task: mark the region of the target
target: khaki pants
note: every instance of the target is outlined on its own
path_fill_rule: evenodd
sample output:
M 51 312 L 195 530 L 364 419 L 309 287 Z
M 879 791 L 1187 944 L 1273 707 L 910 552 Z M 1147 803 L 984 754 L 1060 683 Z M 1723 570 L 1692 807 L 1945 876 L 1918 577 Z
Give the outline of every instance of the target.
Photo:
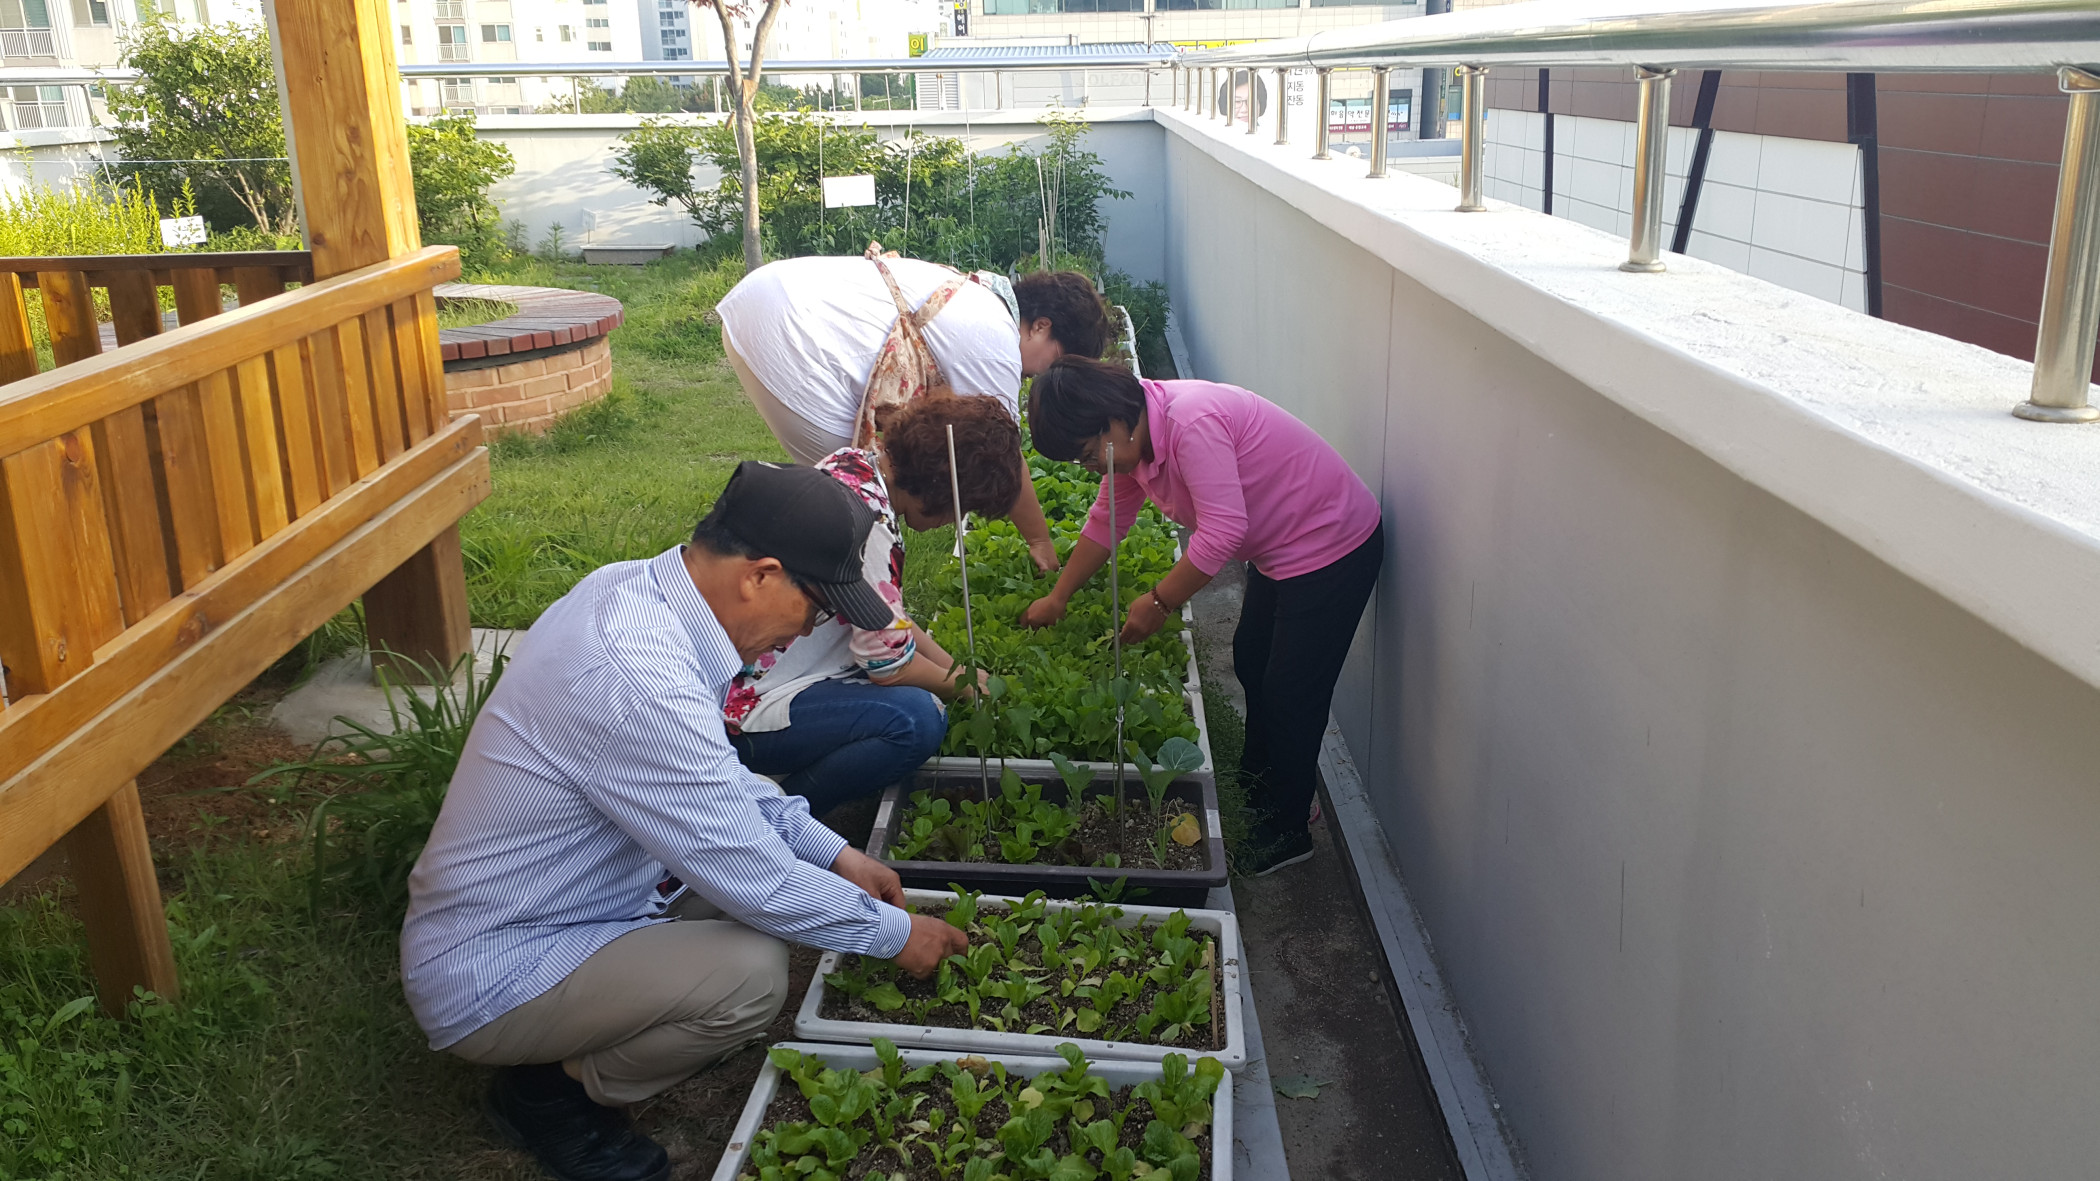
M 776 438 L 797 463 L 813 465 L 835 451 L 849 445 L 850 439 L 817 426 L 784 405 L 760 380 L 735 347 L 725 326 L 722 337 L 725 353 L 745 393 Z
M 670 908 L 678 920 L 630 931 L 600 949 L 549 991 L 507 1012 L 449 1048 L 452 1053 L 481 1065 L 506 1066 L 560 1061 L 571 1068 L 593 1100 L 608 1107 L 632 1103 L 660 1092 L 761 1036 L 781 1010 L 788 991 L 788 949 L 782 941 L 721 917 L 719 909 L 690 892 Z

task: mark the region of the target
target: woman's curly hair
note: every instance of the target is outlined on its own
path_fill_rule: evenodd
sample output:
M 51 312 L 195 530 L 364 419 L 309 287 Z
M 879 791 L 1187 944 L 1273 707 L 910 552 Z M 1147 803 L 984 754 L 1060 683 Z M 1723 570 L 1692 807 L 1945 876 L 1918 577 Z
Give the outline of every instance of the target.
M 947 429 L 954 426 L 957 479 L 964 510 L 985 517 L 1007 517 L 1021 491 L 1021 445 L 1019 427 L 1001 403 L 990 396 L 954 395 L 915 398 L 890 419 L 882 435 L 882 445 L 892 464 L 891 484 L 919 501 L 927 513 L 939 516 L 952 513 Z

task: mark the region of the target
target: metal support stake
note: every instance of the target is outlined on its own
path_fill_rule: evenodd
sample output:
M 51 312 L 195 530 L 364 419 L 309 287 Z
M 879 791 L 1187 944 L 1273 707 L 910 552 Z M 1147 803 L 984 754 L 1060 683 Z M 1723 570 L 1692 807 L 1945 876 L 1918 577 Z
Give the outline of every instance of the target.
M 1326 160 L 1331 158 L 1329 149 L 1330 143 L 1329 117 L 1332 69 L 1324 67 L 1316 69 L 1317 89 L 1314 117 L 1314 148 L 1313 159 Z
M 1105 451 L 1103 480 L 1106 491 L 1109 518 L 1111 591 L 1109 617 L 1114 658 L 1114 676 L 1119 683 L 1123 675 L 1122 647 L 1121 634 L 1123 609 L 1120 598 L 1119 567 L 1119 551 L 1115 494 L 1116 471 L 1113 442 L 1104 440 Z M 1115 685 L 1116 703 L 1115 773 L 1116 821 L 1120 846 L 1123 830 L 1123 752 L 1125 713 L 1122 684 Z
M 1382 178 L 1386 175 L 1390 116 L 1388 83 L 1389 69 L 1384 66 L 1372 69 L 1373 94 L 1370 106 L 1371 134 L 1369 178 Z
M 1251 136 L 1256 132 L 1258 121 L 1258 71 L 1251 67 L 1247 71 L 1248 89 L 1247 134 Z
M 1144 92 L 1142 105 L 1147 108 L 1152 107 L 1151 96 L 1153 77 L 1152 69 L 1145 69 L 1144 74 Z
M 1288 72 L 1286 68 L 1279 67 L 1275 70 L 1276 80 L 1277 103 L 1275 116 L 1276 128 L 1276 135 L 1273 142 L 1277 145 L 1287 144 L 1288 121 L 1287 116 L 1288 103 L 1287 98 Z
M 1459 65 L 1453 71 L 1461 80 L 1463 111 L 1461 143 L 1460 200 L 1457 210 L 1466 212 L 1485 211 L 1483 197 L 1484 129 L 1485 116 L 1484 85 L 1487 67 Z
M 1633 204 L 1629 259 L 1619 267 L 1623 272 L 1656 273 L 1667 269 L 1660 257 L 1663 247 L 1661 228 L 1669 112 L 1670 81 L 1675 70 L 1637 67 L 1639 93 Z
M 2059 72 L 2059 85 L 2070 97 L 2029 399 L 2014 408 L 2014 415 L 2034 421 L 2079 423 L 2100 420 L 2100 409 L 2089 404 L 2088 391 L 2095 354 L 2096 332 L 2100 332 L 2100 73 L 2065 66 Z
M 961 574 L 961 585 L 972 679 L 979 675 L 974 640 L 974 626 L 968 580 L 966 540 L 966 514 L 962 508 L 959 493 L 959 479 L 953 423 L 947 425 L 947 443 L 951 482 L 951 503 L 955 517 L 955 554 Z M 987 757 L 980 747 L 979 754 L 981 791 L 985 802 L 989 803 L 989 787 Z

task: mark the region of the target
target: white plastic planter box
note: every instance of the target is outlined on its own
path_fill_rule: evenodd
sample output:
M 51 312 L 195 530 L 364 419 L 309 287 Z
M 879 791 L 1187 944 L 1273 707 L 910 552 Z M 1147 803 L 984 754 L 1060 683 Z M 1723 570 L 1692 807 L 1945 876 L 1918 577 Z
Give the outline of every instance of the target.
M 820 1017 L 827 992 L 825 977 L 838 970 L 841 953 L 827 952 L 822 958 L 793 1026 L 797 1038 L 867 1045 L 876 1036 L 886 1037 L 898 1046 L 992 1055 L 1055 1055 L 1055 1046 L 1068 1042 L 1077 1046 L 1088 1059 L 1156 1062 L 1169 1053 L 1217 1057 L 1230 1073 L 1245 1069 L 1247 1054 L 1241 995 L 1242 950 L 1235 916 L 1229 911 L 1184 908 L 1191 919 L 1190 928 L 1215 937 L 1218 974 L 1218 1018 L 1225 1030 L 1224 1047 L 1216 1051 L 1091 1039 L 1054 1033 L 1032 1034 L 831 1019 Z M 923 912 L 946 909 L 957 897 L 948 891 L 906 890 L 905 897 Z M 1122 926 L 1136 926 L 1146 919 L 1164 920 L 1175 908 L 1118 904 L 1123 911 Z M 1069 910 L 1096 903 L 1050 899 L 1046 903 L 1051 910 Z M 980 904 L 1019 902 L 1018 898 L 984 895 Z
M 778 1090 L 781 1072 L 768 1061 L 763 1067 L 712 1180 L 735 1181 L 746 1162 L 752 1140 L 763 1126 L 766 1114 Z M 1229 1070 L 1221 1079 L 1212 1101 L 1210 1169 L 1205 1181 L 1231 1181 L 1234 1149 L 1232 1075 Z M 789 1042 L 778 1046 L 814 1055 L 833 1068 L 867 1070 L 880 1066 L 872 1047 Z M 1137 1085 L 1161 1076 L 1158 1063 L 1104 1060 L 1090 1062 L 1091 1072 L 1115 1089 Z M 1004 1065 L 1011 1076 L 1031 1077 L 1068 1067 L 1062 1058 L 992 1053 L 983 1055 Z M 955 1058 L 956 1053 L 907 1047 L 899 1043 L 901 1059 L 912 1068 Z M 1190 1054 L 1191 1062 L 1201 1055 Z

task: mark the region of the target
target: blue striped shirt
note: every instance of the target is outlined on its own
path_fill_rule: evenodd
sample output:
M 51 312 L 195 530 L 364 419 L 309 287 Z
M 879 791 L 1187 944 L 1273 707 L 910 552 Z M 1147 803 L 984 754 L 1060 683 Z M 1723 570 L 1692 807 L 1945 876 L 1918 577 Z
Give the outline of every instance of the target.
M 433 833 L 410 878 L 411 902 L 401 939 L 403 982 L 410 1005 L 435 1050 L 452 1045 L 493 1019 L 552 988 L 595 951 L 625 933 L 662 920 L 655 887 L 668 870 L 739 922 L 794 942 L 887 958 L 903 950 L 910 917 L 828 870 L 847 842 L 811 817 L 806 803 L 742 768 L 724 734 L 722 697 L 743 663 L 673 548 L 651 560 L 616 563 L 592 573 L 542 615 L 482 710 L 473 729 Z

